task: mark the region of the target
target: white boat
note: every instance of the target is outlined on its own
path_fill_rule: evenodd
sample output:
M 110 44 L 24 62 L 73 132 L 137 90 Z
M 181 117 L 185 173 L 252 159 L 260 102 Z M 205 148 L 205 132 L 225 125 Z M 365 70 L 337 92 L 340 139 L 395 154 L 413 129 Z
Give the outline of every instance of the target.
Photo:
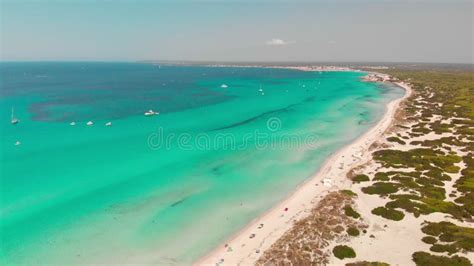
M 12 106 L 11 118 L 11 122 L 13 125 L 19 123 L 19 119 L 17 119 L 14 115 L 14 109 Z
M 150 116 L 154 115 L 154 111 L 150 109 L 150 110 L 145 112 L 144 115 L 146 116 Z
M 21 145 L 21 142 L 20 141 L 16 141 L 14 145 L 17 146 Z
M 88 126 L 92 126 L 93 124 L 93 122 L 91 121 L 89 121 L 85 124 Z
M 154 111 L 150 109 L 150 110 L 144 113 L 145 116 L 151 116 L 159 114 L 159 112 L 154 112 Z
M 228 88 L 228 85 L 224 84 L 223 84 L 219 87 L 224 88 Z
M 112 126 L 112 122 L 108 122 L 104 125 L 107 126 Z
M 71 122 L 70 124 L 71 126 L 75 126 L 76 124 L 76 122 Z
M 263 92 L 262 86 L 260 84 L 259 92 Z

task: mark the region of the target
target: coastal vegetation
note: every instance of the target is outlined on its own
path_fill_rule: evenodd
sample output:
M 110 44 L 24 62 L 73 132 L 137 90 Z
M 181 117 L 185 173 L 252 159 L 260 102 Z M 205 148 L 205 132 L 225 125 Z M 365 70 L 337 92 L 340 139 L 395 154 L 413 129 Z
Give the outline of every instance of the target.
M 368 185 L 361 188 L 362 192 L 371 195 L 377 195 L 388 200 L 384 205 L 373 209 L 372 214 L 396 221 L 402 221 L 406 213 L 418 217 L 438 212 L 448 215 L 445 221 L 426 222 L 420 230 L 427 235 L 421 240 L 430 246 L 431 253 L 414 250 L 412 258 L 417 265 L 472 265 L 467 258 L 460 256 L 460 253 L 473 252 L 474 240 L 474 229 L 449 222 L 449 218 L 461 222 L 473 222 L 474 208 L 474 86 L 473 72 L 445 71 L 428 71 L 391 69 L 384 71 L 392 76 L 411 83 L 414 94 L 404 104 L 397 122 L 392 131 L 392 135 L 386 138 L 388 145 L 381 145 L 372 153 L 373 161 L 379 166 Z
M 470 266 L 472 265 L 468 259 L 464 257 L 457 256 L 457 255 L 450 257 L 433 255 L 429 253 L 425 252 L 415 252 L 412 257 L 413 257 L 413 261 L 418 265 L 437 266 L 444 266 L 448 265 L 453 266 Z
M 390 137 L 386 139 L 391 142 L 396 142 L 403 145 L 404 144 L 406 144 L 405 141 L 404 141 L 397 137 Z
M 361 175 L 356 175 L 352 180 L 352 181 L 357 183 L 361 182 L 370 181 L 370 179 L 367 175 L 363 174 L 359 174 Z
M 413 225 L 413 218 L 421 223 L 419 229 L 423 236 L 416 245 L 428 247 L 421 250 L 415 248 L 409 252 L 411 260 L 417 265 L 427 266 L 436 265 L 472 265 L 465 253 L 474 251 L 474 229 L 465 223 L 473 223 L 474 204 L 474 81 L 472 72 L 423 70 L 387 69 L 385 72 L 391 76 L 393 80 L 409 82 L 413 91 L 412 96 L 404 101 L 396 115 L 396 123 L 386 132 L 385 139 L 371 146 L 372 160 L 367 167 L 362 165 L 350 170 L 347 176 L 352 182 L 351 190 L 343 190 L 331 193 L 324 197 L 312 211 L 310 216 L 298 222 L 260 258 L 259 264 L 328 264 L 330 255 L 338 259 L 353 258 L 357 256 L 353 248 L 342 243 L 360 235 L 370 234 L 370 239 L 376 239 L 377 232 L 366 224 L 372 214 L 389 220 L 383 227 L 383 231 L 391 229 L 390 223 Z M 381 199 L 369 213 L 356 211 L 360 192 L 369 197 L 377 197 Z M 361 261 L 345 264 L 352 266 L 389 265 L 384 262 Z M 328 242 L 339 243 L 332 250 L 328 250 Z M 298 251 L 297 246 L 305 247 Z
M 458 226 L 450 222 L 446 222 L 442 222 L 434 223 L 428 223 L 421 228 L 422 232 L 430 236 L 424 238 L 424 242 L 427 243 L 427 238 L 431 238 L 430 239 L 428 244 L 432 245 L 430 249 L 431 251 L 440 253 L 445 252 L 452 254 L 458 252 L 474 252 L 474 228 L 464 227 Z
M 352 192 L 348 194 L 346 190 L 332 192 L 321 199 L 317 206 L 313 208 L 308 216 L 296 222 L 290 231 L 288 231 L 267 250 L 262 255 L 256 263 L 258 265 L 316 265 L 327 264 L 332 253 L 331 250 L 327 250 L 330 242 L 347 238 L 348 235 L 354 237 L 366 232 L 367 225 L 359 218 L 361 215 L 354 210 L 354 200 L 357 196 Z M 334 254 L 342 259 L 355 257 L 355 252 L 351 247 L 335 247 Z
M 355 252 L 351 247 L 344 245 L 338 245 L 333 248 L 333 252 L 334 256 L 341 260 L 347 258 L 354 258 L 356 257 L 356 253 Z
M 353 236 L 358 236 L 360 233 L 359 229 L 358 229 L 355 227 L 349 227 L 347 230 L 348 235 Z
M 356 193 L 350 190 L 346 190 L 348 189 L 344 190 L 341 190 L 340 192 L 348 196 L 352 197 L 356 197 L 357 195 Z
M 396 221 L 399 221 L 403 219 L 405 215 L 404 214 L 403 212 L 397 210 L 392 208 L 378 207 L 372 210 L 372 214 L 384 217 L 384 218 Z
M 356 219 L 360 218 L 360 214 L 356 211 L 349 205 L 346 205 L 344 208 L 344 213 L 345 215 Z

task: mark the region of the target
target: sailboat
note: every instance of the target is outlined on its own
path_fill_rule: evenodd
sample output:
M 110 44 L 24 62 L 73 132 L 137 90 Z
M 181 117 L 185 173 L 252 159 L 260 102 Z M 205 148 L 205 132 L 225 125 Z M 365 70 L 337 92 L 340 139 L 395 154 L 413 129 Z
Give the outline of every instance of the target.
M 12 124 L 16 124 L 19 122 L 19 118 L 18 120 L 14 115 L 14 109 L 12 106 L 11 118 L 11 122 Z

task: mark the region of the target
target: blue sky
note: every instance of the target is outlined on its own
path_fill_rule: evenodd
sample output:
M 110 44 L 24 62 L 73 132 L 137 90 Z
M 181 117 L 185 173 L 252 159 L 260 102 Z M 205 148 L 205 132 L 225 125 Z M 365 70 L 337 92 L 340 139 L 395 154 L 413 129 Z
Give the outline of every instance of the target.
M 269 61 L 371 61 L 472 63 L 473 48 L 473 5 L 471 1 L 446 0 L 420 1 L 349 0 L 343 1 L 135 1 L 128 0 L 116 1 L 94 1 L 62 0 L 24 1 L 1 0 L 1 60 L 84 60 L 107 61 L 153 60 Z

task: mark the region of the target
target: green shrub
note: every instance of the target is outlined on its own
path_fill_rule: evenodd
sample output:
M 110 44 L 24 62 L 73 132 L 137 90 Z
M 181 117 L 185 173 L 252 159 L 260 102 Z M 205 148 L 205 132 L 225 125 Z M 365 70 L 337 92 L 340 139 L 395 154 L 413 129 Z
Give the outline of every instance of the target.
M 452 254 L 456 253 L 458 249 L 457 248 L 455 245 L 447 245 L 439 244 L 435 244 L 431 246 L 430 250 L 434 252 L 441 253 L 446 252 L 450 254 Z
M 358 174 L 360 175 L 356 175 L 352 180 L 352 181 L 357 183 L 361 182 L 370 181 L 370 179 L 367 175 L 363 174 Z
M 347 205 L 344 208 L 344 214 L 348 216 L 356 219 L 360 218 L 360 214 L 354 210 L 351 206 Z
M 375 175 L 373 180 L 376 181 L 388 181 L 390 180 L 389 175 L 389 173 L 383 172 L 377 172 Z
M 396 142 L 403 145 L 406 144 L 405 141 L 404 141 L 397 137 L 390 137 L 386 139 L 390 142 Z
M 422 232 L 432 237 L 437 237 L 443 242 L 451 244 L 446 244 L 434 243 L 430 250 L 434 252 L 447 252 L 450 254 L 455 253 L 459 251 L 470 252 L 474 252 L 474 228 L 464 227 L 458 226 L 452 223 L 443 221 L 438 223 L 428 223 L 421 228 Z
M 360 232 L 359 231 L 356 227 L 350 227 L 347 229 L 347 233 L 351 236 L 359 236 Z
M 347 258 L 354 258 L 356 257 L 356 253 L 355 252 L 351 247 L 344 245 L 338 245 L 333 248 L 333 252 L 334 256 L 341 260 Z
M 399 185 L 395 183 L 385 182 L 377 182 L 373 184 L 372 185 L 372 186 L 362 188 L 362 191 L 367 194 L 374 194 L 385 195 L 397 192 L 398 190 Z
M 422 240 L 424 243 L 431 244 L 435 244 L 437 241 L 437 239 L 431 236 L 425 236 L 427 237 L 423 237 Z
M 396 221 L 399 221 L 403 219 L 404 217 L 404 213 L 400 211 L 394 209 L 382 207 L 378 207 L 372 210 L 372 214 L 373 214 L 384 217 L 384 218 Z
M 350 190 L 341 190 L 340 192 L 351 197 L 356 197 L 357 195 L 356 193 Z
M 415 252 L 412 256 L 412 258 L 416 265 L 421 266 L 448 266 L 446 265 L 453 266 L 470 266 L 472 265 L 468 259 L 464 257 L 457 256 L 457 255 L 452 257 L 440 256 L 432 255 L 426 252 Z

